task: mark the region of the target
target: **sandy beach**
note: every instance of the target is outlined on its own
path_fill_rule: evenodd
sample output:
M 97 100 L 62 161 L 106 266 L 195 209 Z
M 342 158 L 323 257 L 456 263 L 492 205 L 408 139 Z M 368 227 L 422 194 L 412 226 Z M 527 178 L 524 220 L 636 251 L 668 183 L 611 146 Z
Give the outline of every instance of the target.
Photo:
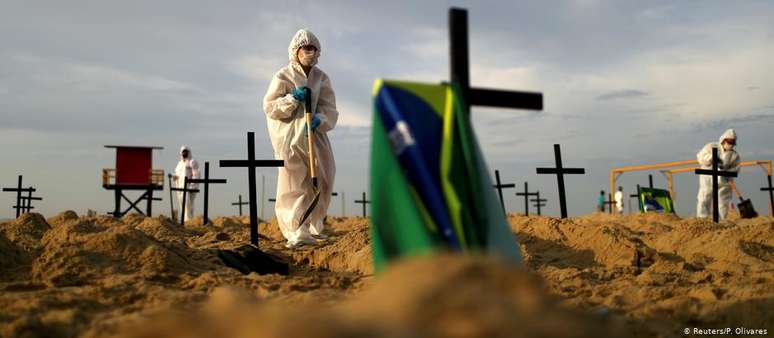
M 131 214 L 119 220 L 108 216 L 80 217 L 69 210 L 47 220 L 38 214 L 26 214 L 17 220 L 0 223 L 0 334 L 4 337 L 486 337 L 595 337 L 606 336 L 663 337 L 682 336 L 684 328 L 721 328 L 772 329 L 774 301 L 774 218 L 732 219 L 722 223 L 657 214 L 620 215 L 594 214 L 563 220 L 549 217 L 510 215 L 508 220 L 519 239 L 525 263 L 519 267 L 493 258 L 444 254 L 405 260 L 374 277 L 367 218 L 328 218 L 329 241 L 294 250 L 287 249 L 275 223 L 260 223 L 261 248 L 290 263 L 289 276 L 244 274 L 223 265 L 215 250 L 236 248 L 249 240 L 248 217 L 218 218 L 205 227 L 199 219 L 183 227 L 164 217 L 147 218 Z

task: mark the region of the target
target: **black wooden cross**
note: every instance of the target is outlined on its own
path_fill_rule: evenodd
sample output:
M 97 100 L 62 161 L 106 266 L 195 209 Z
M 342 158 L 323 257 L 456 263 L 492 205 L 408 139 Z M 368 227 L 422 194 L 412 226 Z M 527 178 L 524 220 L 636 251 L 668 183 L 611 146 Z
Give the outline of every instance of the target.
M 170 188 L 171 191 L 183 191 L 182 199 L 180 201 L 181 207 L 180 214 L 181 214 L 180 218 L 180 222 L 181 226 L 184 225 L 185 219 L 186 201 L 187 197 L 187 193 L 197 193 L 201 190 L 197 189 L 193 189 L 189 188 L 189 184 L 191 180 L 187 176 L 182 178 L 184 183 L 183 188 Z
M 356 200 L 355 203 L 357 203 L 362 204 L 363 210 L 363 217 L 367 217 L 367 213 L 366 204 L 370 204 L 371 202 L 371 201 L 366 199 L 366 194 L 364 191 L 362 195 L 362 200 Z
M 543 207 L 547 205 L 543 202 L 547 202 L 547 199 L 541 199 L 540 197 L 540 193 L 538 190 L 535 194 L 537 198 L 529 200 L 535 203 L 534 206 L 536 207 L 538 216 L 541 216 L 541 207 Z
M 630 199 L 632 198 L 636 198 L 637 200 L 637 208 L 639 213 L 639 208 L 640 190 L 640 186 L 641 185 L 637 184 L 636 191 L 638 193 L 629 195 Z M 631 203 L 629 203 L 629 213 L 631 213 Z
M 537 196 L 538 194 L 534 192 L 529 192 L 528 187 L 528 182 L 524 181 L 524 192 L 518 192 L 517 191 L 516 196 L 523 196 L 524 198 L 525 212 L 525 216 L 529 216 L 529 197 L 532 196 Z
M 23 213 L 28 213 L 35 208 L 31 205 L 33 200 L 40 201 L 44 199 L 41 197 L 33 197 L 31 193 L 37 190 L 32 187 L 30 187 L 27 191 L 28 195 L 26 197 L 22 195 L 22 206 L 24 210 Z
M 172 176 L 174 176 L 170 173 L 169 172 L 167 176 L 168 178 L 168 182 L 170 194 L 169 198 L 170 202 L 170 217 L 174 223 L 176 220 L 176 214 L 174 210 L 173 190 L 174 188 L 172 185 Z
M 243 205 L 247 205 L 250 203 L 247 201 L 242 202 L 242 197 L 240 193 L 238 196 L 238 202 L 235 202 L 230 205 L 238 206 L 239 210 L 239 216 L 241 217 L 243 215 L 242 208 Z
M 648 175 L 649 181 L 649 187 L 651 190 L 654 189 L 653 179 L 653 175 L 651 174 Z
M 502 189 L 511 188 L 515 188 L 515 184 L 509 183 L 511 184 L 502 184 L 500 179 L 499 170 L 495 170 L 496 178 L 496 184 L 492 186 L 499 191 L 498 192 L 498 193 L 501 204 L 503 211 L 505 211 L 504 200 L 502 192 Z
M 613 213 L 613 206 L 617 204 L 616 201 L 613 200 L 612 194 L 608 193 L 608 200 L 603 204 L 606 204 L 608 208 L 608 213 L 611 214 Z
M 205 162 L 205 174 L 203 179 L 188 179 L 187 181 L 190 183 L 200 183 L 204 185 L 204 197 L 203 220 L 203 225 L 208 224 L 209 222 L 208 214 L 208 210 L 209 184 L 223 184 L 227 183 L 227 179 L 209 179 L 209 162 Z
M 564 178 L 564 174 L 585 174 L 585 168 L 564 168 L 562 165 L 561 153 L 559 144 L 554 144 L 554 148 L 556 167 L 554 168 L 537 168 L 536 170 L 537 174 L 553 174 L 557 175 L 559 195 L 560 204 L 561 218 L 566 218 L 567 216 L 566 200 Z
M 468 27 L 467 10 L 459 8 L 450 8 L 449 13 L 450 57 L 450 75 L 451 81 L 456 83 L 460 86 L 462 98 L 466 107 L 465 112 L 469 118 L 470 106 L 482 106 L 537 110 L 543 110 L 543 98 L 541 93 L 508 91 L 470 87 L 469 56 Z
M 694 174 L 701 175 L 707 175 L 712 176 L 713 204 L 713 221 L 717 223 L 719 220 L 719 208 L 718 204 L 719 200 L 718 183 L 718 177 L 738 177 L 738 172 L 722 171 L 718 170 L 718 151 L 717 147 L 712 147 L 712 169 L 709 170 L 705 169 L 696 169 Z
M 256 182 L 255 169 L 259 167 L 284 167 L 284 160 L 255 160 L 255 141 L 254 132 L 248 132 L 247 136 L 248 160 L 220 160 L 219 167 L 242 167 L 248 169 L 249 201 L 250 210 L 251 244 L 258 246 L 258 226 L 256 186 Z
M 774 187 L 772 187 L 772 177 L 773 176 L 769 175 L 767 176 L 768 182 L 768 187 L 764 187 L 759 189 L 762 191 L 768 191 L 770 200 L 770 209 L 774 211 Z M 771 215 L 774 216 L 774 214 Z
M 35 191 L 35 189 L 31 187 L 27 188 L 22 188 L 23 175 L 18 175 L 18 182 L 16 188 L 3 188 L 2 191 L 5 192 L 16 192 L 16 203 L 13 207 L 16 211 L 16 219 L 20 216 L 24 208 L 22 193 L 26 192 L 30 193 Z

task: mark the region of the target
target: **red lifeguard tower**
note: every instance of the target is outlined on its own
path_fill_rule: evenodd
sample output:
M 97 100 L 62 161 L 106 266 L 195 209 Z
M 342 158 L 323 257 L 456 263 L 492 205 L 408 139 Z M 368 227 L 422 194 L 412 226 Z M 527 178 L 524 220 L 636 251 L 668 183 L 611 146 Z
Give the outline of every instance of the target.
M 115 210 L 109 213 L 116 217 L 121 217 L 133 209 L 140 213 L 150 217 L 152 213 L 152 201 L 162 199 L 153 197 L 153 190 L 162 190 L 164 186 L 164 171 L 160 169 L 152 169 L 152 150 L 163 149 L 163 147 L 153 146 L 124 146 L 108 145 L 104 147 L 116 149 L 116 165 L 114 169 L 102 169 L 102 184 L 104 189 L 115 191 Z M 123 194 L 125 190 L 145 191 L 134 202 Z M 143 200 L 147 201 L 145 214 L 136 205 Z M 121 204 L 122 198 L 129 202 L 129 207 L 122 211 Z

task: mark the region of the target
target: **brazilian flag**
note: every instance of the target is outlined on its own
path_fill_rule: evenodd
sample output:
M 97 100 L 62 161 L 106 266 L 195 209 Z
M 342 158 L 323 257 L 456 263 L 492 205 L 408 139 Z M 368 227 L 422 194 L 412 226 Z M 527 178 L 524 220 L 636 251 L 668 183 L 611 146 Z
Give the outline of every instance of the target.
M 452 84 L 428 84 L 412 82 L 377 80 L 373 88 L 374 106 L 370 169 L 371 211 L 371 234 L 375 269 L 380 272 L 389 261 L 405 256 L 420 255 L 439 251 L 474 252 L 493 253 L 520 263 L 521 259 L 516 237 L 511 231 L 505 215 L 494 192 L 488 170 L 457 86 Z
M 675 212 L 672 198 L 668 190 L 659 189 L 643 188 L 641 186 L 639 193 L 639 206 L 641 212 L 673 213 Z

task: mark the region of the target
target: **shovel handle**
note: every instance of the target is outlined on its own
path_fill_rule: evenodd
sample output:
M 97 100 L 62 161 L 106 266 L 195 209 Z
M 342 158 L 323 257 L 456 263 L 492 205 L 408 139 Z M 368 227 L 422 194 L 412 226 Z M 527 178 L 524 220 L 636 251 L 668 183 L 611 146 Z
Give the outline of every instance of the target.
M 309 152 L 309 156 L 310 174 L 314 185 L 316 186 L 317 181 L 316 168 L 316 161 L 314 145 L 313 139 L 312 120 L 311 95 L 311 91 L 309 88 L 305 88 L 306 92 L 305 99 L 305 106 L 306 110 L 305 114 L 307 130 L 307 140 Z

